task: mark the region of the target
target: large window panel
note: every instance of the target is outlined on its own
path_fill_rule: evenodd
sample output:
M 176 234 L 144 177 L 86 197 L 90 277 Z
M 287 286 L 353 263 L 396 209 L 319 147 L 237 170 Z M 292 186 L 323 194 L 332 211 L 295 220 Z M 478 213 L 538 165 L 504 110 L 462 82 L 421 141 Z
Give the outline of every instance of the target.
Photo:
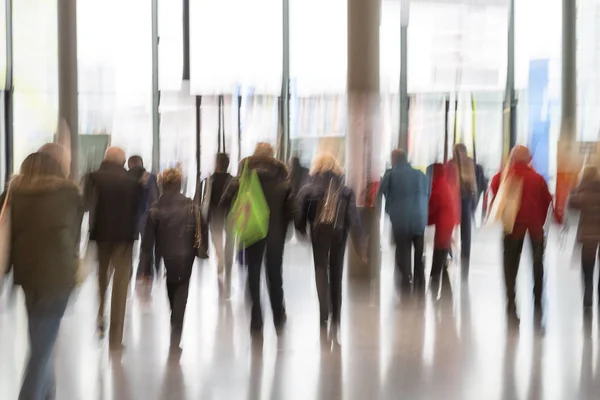
M 52 140 L 57 127 L 58 104 L 57 13 L 57 0 L 28 0 L 26 1 L 13 1 L 13 33 L 14 99 L 14 144 L 13 148 L 14 160 L 13 170 L 18 171 L 22 162 L 27 155 L 36 151 L 41 145 Z
M 255 94 L 278 96 L 281 92 L 282 68 L 283 13 L 281 0 L 190 0 L 190 15 L 193 22 L 190 27 L 191 92 L 195 94 L 206 95 L 237 94 L 240 87 L 254 90 Z
M 125 2 L 117 0 L 78 0 L 78 57 L 79 79 L 79 120 L 80 132 L 84 134 L 106 133 L 111 135 L 111 145 L 122 147 L 129 156 L 136 154 L 142 156 L 147 169 L 152 168 L 152 92 L 151 3 L 146 0 L 129 0 Z
M 159 87 L 162 92 L 166 90 L 177 92 L 182 88 L 183 62 L 184 45 L 183 42 L 183 1 L 179 0 L 175 1 L 171 0 L 158 0 L 158 7 L 159 49 Z M 189 87 L 187 87 L 188 92 L 189 94 Z

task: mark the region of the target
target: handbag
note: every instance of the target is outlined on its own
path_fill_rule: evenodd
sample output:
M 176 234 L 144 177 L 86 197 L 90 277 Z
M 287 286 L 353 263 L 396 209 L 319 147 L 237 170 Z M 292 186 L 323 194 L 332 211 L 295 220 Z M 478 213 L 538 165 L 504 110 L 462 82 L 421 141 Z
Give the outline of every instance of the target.
M 192 206 L 192 212 L 194 216 L 195 220 L 195 228 L 194 243 L 194 247 L 196 251 L 196 256 L 201 259 L 209 259 L 208 250 L 207 235 L 204 235 L 205 228 L 203 223 L 200 211 L 196 207 Z
M 11 235 L 11 223 L 10 200 L 10 184 L 7 190 L 5 199 L 0 212 L 0 279 L 4 278 L 10 268 Z

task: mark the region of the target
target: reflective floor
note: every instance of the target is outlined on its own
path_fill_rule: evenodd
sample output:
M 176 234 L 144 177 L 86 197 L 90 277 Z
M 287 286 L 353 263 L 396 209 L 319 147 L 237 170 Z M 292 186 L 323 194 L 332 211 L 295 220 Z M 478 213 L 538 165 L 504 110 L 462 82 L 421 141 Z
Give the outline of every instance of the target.
M 73 299 L 63 323 L 55 352 L 59 400 L 118 399 L 478 399 L 600 399 L 597 313 L 589 320 L 582 316 L 579 269 L 572 259 L 571 249 L 560 246 L 558 239 L 551 234 L 546 259 L 546 309 L 540 321 L 533 316 L 529 252 L 525 251 L 519 277 L 520 327 L 507 326 L 504 312 L 499 233 L 483 230 L 474 239 L 472 274 L 468 284 L 461 283 L 457 267 L 452 267 L 440 290 L 429 289 L 423 296 L 397 290 L 394 284 L 392 250 L 385 245 L 381 278 L 375 281 L 346 282 L 342 324 L 339 334 L 322 334 L 318 322 L 318 307 L 310 249 L 297 243 L 286 247 L 284 286 L 289 320 L 284 333 L 278 338 L 270 322 L 266 324 L 263 341 L 251 341 L 242 273 L 236 268 L 232 301 L 220 297 L 215 268 L 210 262 L 198 267 L 192 279 L 181 356 L 170 356 L 168 310 L 164 283 L 155 284 L 150 294 L 132 288 L 126 322 L 126 348 L 121 356 L 110 356 L 106 342 L 95 338 L 96 284 L 93 275 Z M 12 400 L 17 397 L 27 353 L 26 317 L 21 293 L 12 302 L 6 291 L 0 300 L 0 399 Z

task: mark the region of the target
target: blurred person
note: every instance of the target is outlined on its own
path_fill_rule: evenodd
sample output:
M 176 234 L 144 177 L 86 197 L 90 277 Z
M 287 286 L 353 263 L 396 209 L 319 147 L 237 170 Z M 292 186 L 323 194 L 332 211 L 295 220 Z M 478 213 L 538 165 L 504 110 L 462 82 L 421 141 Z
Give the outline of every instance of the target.
M 98 271 L 99 291 L 98 331 L 102 337 L 106 329 L 104 317 L 106 291 L 114 271 L 114 278 L 112 290 L 109 342 L 111 349 L 120 350 L 122 346 L 127 296 L 132 270 L 134 240 L 138 237 L 140 201 L 142 196 L 142 189 L 138 182 L 124 167 L 126 160 L 124 151 L 117 147 L 110 147 L 106 151 L 104 160 L 97 171 L 90 174 L 86 181 L 85 198 L 93 200 L 87 204 L 90 211 L 90 240 L 97 242 L 99 267 Z
M 288 179 L 289 179 L 292 188 L 292 192 L 294 195 L 298 193 L 302 187 L 306 184 L 309 176 L 309 170 L 301 164 L 299 156 L 293 156 L 290 160 L 290 171 Z
M 157 201 L 159 194 L 157 176 L 145 170 L 142 157 L 138 155 L 134 155 L 129 158 L 127 162 L 130 176 L 134 178 L 138 182 L 141 187 L 141 195 L 137 212 L 136 219 L 137 232 L 135 238 L 137 239 L 145 230 L 145 226 L 149 207 Z M 154 270 L 158 271 L 158 262 L 152 262 L 149 269 L 145 269 L 138 265 L 137 274 L 137 278 L 152 278 Z
M 146 225 L 142 240 L 140 265 L 150 269 L 153 253 L 155 246 L 158 260 L 164 260 L 167 281 L 166 286 L 171 312 L 171 349 L 178 349 L 180 344 L 189 289 L 189 285 L 196 254 L 195 243 L 197 218 L 200 218 L 199 209 L 195 207 L 192 200 L 181 194 L 183 176 L 180 170 L 176 168 L 165 170 L 161 175 L 161 183 L 163 191 L 158 200 L 150 206 Z
M 263 318 L 260 301 L 260 283 L 262 263 L 265 257 L 267 283 L 275 326 L 278 332 L 282 329 L 287 319 L 285 308 L 282 275 L 282 266 L 286 232 L 289 224 L 293 218 L 293 197 L 289 183 L 287 179 L 288 173 L 285 164 L 274 158 L 275 153 L 273 147 L 267 143 L 257 143 L 253 156 L 244 159 L 239 163 L 238 175 L 241 175 L 246 164 L 250 171 L 255 170 L 260 181 L 270 212 L 268 232 L 266 238 L 246 248 L 244 252 L 247 259 L 248 269 L 248 283 L 252 305 L 251 332 L 258 335 L 262 334 L 263 324 Z M 232 179 L 219 203 L 229 209 L 239 188 L 239 177 Z
M 425 227 L 427 223 L 427 212 L 430 188 L 426 176 L 420 171 L 413 168 L 408 161 L 406 153 L 402 149 L 397 149 L 392 152 L 392 168 L 384 174 L 378 196 L 384 196 L 386 201 L 385 206 L 385 211 L 389 215 L 396 244 L 396 266 L 403 284 L 412 284 L 413 276 L 413 269 L 411 265 L 411 252 L 414 246 L 414 283 L 423 287 L 425 281 L 423 259 Z
M 460 224 L 461 250 L 461 273 L 463 278 L 468 278 L 470 263 L 473 217 L 476 207 L 476 201 L 478 193 L 476 168 L 475 163 L 468 155 L 466 146 L 461 143 L 455 145 L 452 159 L 448 163 L 446 167 L 447 178 L 451 188 L 454 192 L 452 201 L 455 207 L 456 225 Z
M 233 261 L 234 245 L 234 238 L 227 223 L 227 216 L 228 208 L 218 205 L 227 187 L 233 178 L 228 171 L 230 160 L 228 155 L 224 153 L 219 153 L 216 157 L 216 168 L 214 173 L 209 177 L 207 182 L 208 188 L 205 192 L 203 202 L 203 207 L 208 209 L 207 215 L 211 237 L 217 258 L 217 264 L 219 279 L 225 286 L 225 290 L 228 294 L 231 287 L 231 277 Z
M 490 194 L 495 197 L 499 192 L 501 186 L 506 180 L 502 177 L 517 178 L 522 182 L 522 190 L 520 206 L 515 218 L 514 226 L 511 233 L 505 233 L 503 241 L 504 272 L 507 301 L 507 313 L 511 318 L 516 318 L 515 288 L 522 250 L 526 234 L 529 233 L 533 257 L 534 301 L 536 311 L 541 311 L 543 298 L 544 272 L 543 262 L 545 247 L 545 235 L 544 228 L 552 198 L 545 180 L 530 165 L 532 157 L 528 148 L 524 146 L 518 146 L 513 149 L 505 167 L 507 170 L 494 176 L 490 185 Z M 497 199 L 492 198 L 492 203 Z
M 431 275 L 432 280 L 440 281 L 439 280 L 446 265 L 451 246 L 452 235 L 456 218 L 455 213 L 456 211 L 451 202 L 452 191 L 447 181 L 444 169 L 444 165 L 440 163 L 436 163 L 431 166 L 431 194 L 429 199 L 428 224 L 435 226 L 434 247 L 434 251 L 432 260 Z
M 55 380 L 52 356 L 54 346 L 58 335 L 60 324 L 76 281 L 79 258 L 79 242 L 83 209 L 78 187 L 67 178 L 69 171 L 66 153 L 58 156 L 48 149 L 57 150 L 54 146 L 45 146 L 41 152 L 31 154 L 24 160 L 19 173 L 11 181 L 7 199 L 10 203 L 12 223 L 11 248 L 11 259 L 14 271 L 14 283 L 21 286 L 24 292 L 29 326 L 30 352 L 19 400 L 42 400 L 55 398 Z
M 351 232 L 354 245 L 363 260 L 366 260 L 366 241 L 363 234 L 359 215 L 356 206 L 356 199 L 354 191 L 343 184 L 343 170 L 332 155 L 326 153 L 316 156 L 310 175 L 312 179 L 310 183 L 301 188 L 296 200 L 295 225 L 301 235 L 306 236 L 306 225 L 310 224 L 310 234 L 312 242 L 316 283 L 320 307 L 320 322 L 322 327 L 326 327 L 331 317 L 332 326 L 339 326 L 341 314 L 342 292 L 342 280 L 347 236 Z
M 581 211 L 577 235 L 577 241 L 582 245 L 581 256 L 582 279 L 584 292 L 583 304 L 585 308 L 591 308 L 593 303 L 593 286 L 594 270 L 600 242 L 600 175 L 596 166 L 590 165 L 586 165 L 583 170 L 580 182 L 571 194 L 568 205 L 572 208 Z

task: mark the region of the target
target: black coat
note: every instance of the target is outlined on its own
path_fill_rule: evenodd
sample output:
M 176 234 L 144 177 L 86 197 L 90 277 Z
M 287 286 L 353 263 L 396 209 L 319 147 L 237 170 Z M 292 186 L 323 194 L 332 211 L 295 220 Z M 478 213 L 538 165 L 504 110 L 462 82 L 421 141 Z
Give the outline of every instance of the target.
M 139 211 L 142 188 L 138 181 L 133 177 L 121 166 L 111 163 L 103 162 L 98 170 L 88 175 L 85 184 L 85 199 L 86 207 L 90 212 L 90 239 L 100 242 L 117 243 L 132 243 L 138 236 L 137 220 Z
M 239 175 L 241 175 L 245 165 L 247 164 L 250 171 L 254 169 L 257 173 L 267 202 L 270 210 L 269 227 L 267 239 L 280 239 L 283 244 L 288 226 L 293 221 L 294 200 L 290 183 L 287 179 L 288 173 L 287 168 L 284 163 L 272 157 L 256 156 L 251 156 L 241 161 L 239 165 Z M 232 179 L 221 199 L 220 205 L 229 210 L 236 195 L 239 188 L 239 176 Z
M 144 234 L 142 239 L 140 267 L 147 271 L 151 269 L 149 263 L 152 258 L 152 250 L 156 247 L 157 262 L 164 260 L 168 282 L 181 282 L 190 278 L 196 253 L 194 246 L 196 230 L 196 215 L 197 209 L 194 205 L 192 200 L 177 192 L 166 192 L 150 207 Z

